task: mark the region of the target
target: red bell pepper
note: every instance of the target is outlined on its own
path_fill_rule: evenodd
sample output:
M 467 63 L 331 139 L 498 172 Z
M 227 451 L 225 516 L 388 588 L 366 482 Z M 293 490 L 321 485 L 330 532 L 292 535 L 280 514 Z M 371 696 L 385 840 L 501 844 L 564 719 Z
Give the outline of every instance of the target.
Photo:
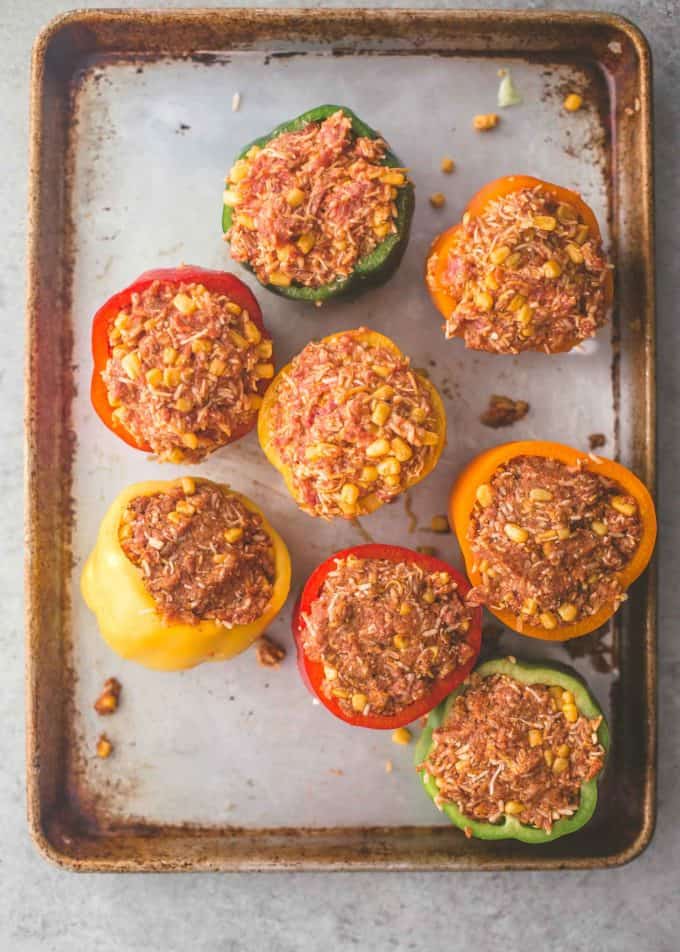
M 115 421 L 105 385 L 101 375 L 111 355 L 109 339 L 109 327 L 121 309 L 129 305 L 133 293 L 141 293 L 156 281 L 166 282 L 172 284 L 201 284 L 209 291 L 222 292 L 248 312 L 251 319 L 267 340 L 271 336 L 264 327 L 261 309 L 251 291 L 244 283 L 231 273 L 206 269 L 196 266 L 187 265 L 176 268 L 152 269 L 141 274 L 131 285 L 110 297 L 98 310 L 94 316 L 92 328 L 92 351 L 94 364 L 91 385 L 91 401 L 95 411 L 105 425 L 113 432 L 131 446 L 142 451 L 151 452 L 150 447 L 137 441 L 123 426 Z M 235 429 L 228 443 L 238 439 L 254 427 L 258 416 L 255 412 L 251 423 Z M 261 394 L 266 390 L 269 380 L 261 380 Z
M 310 691 L 335 716 L 353 726 L 375 729 L 395 729 L 413 722 L 433 709 L 466 678 L 474 666 L 481 647 L 482 612 L 480 607 L 473 608 L 471 623 L 466 635 L 467 642 L 473 649 L 473 654 L 469 660 L 446 677 L 433 684 L 430 693 L 393 715 L 366 715 L 354 712 L 350 715 L 345 712 L 334 698 L 327 697 L 321 688 L 324 677 L 323 663 L 308 658 L 303 649 L 303 638 L 305 627 L 303 616 L 310 612 L 312 604 L 319 596 L 326 577 L 335 569 L 336 561 L 352 555 L 362 559 L 379 559 L 400 562 L 416 563 L 429 572 L 448 572 L 457 584 L 459 593 L 464 597 L 471 587 L 466 578 L 449 564 L 437 558 L 399 546 L 371 543 L 339 551 L 318 566 L 309 577 L 294 608 L 292 626 L 297 652 L 298 666 L 303 680 Z

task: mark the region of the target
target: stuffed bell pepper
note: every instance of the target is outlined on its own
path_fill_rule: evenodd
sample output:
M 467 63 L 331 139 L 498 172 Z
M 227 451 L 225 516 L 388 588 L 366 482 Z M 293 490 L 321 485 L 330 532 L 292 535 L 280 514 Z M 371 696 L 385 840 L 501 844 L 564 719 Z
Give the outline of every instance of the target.
M 376 729 L 393 729 L 406 725 L 431 710 L 469 674 L 479 653 L 481 640 L 481 610 L 465 603 L 470 584 L 461 574 L 443 561 L 405 548 L 380 544 L 368 544 L 338 552 L 319 566 L 307 580 L 294 612 L 293 629 L 301 675 L 308 688 L 332 714 L 351 725 Z
M 94 366 L 91 390 L 93 407 L 106 426 L 133 447 L 156 454 L 160 461 L 196 463 L 217 449 L 243 436 L 254 427 L 263 393 L 273 376 L 272 342 L 263 325 L 261 311 L 247 285 L 229 273 L 187 266 L 145 272 L 129 287 L 111 297 L 95 315 L 92 332 Z
M 404 168 L 380 136 L 345 107 L 325 105 L 302 114 L 243 148 L 230 171 L 224 196 L 223 227 L 233 258 L 246 266 L 266 288 L 291 299 L 318 303 L 386 281 L 398 265 L 407 245 L 414 204 L 414 191 Z
M 467 466 L 455 484 L 450 499 L 450 519 L 463 552 L 469 576 L 475 587 L 470 597 L 484 603 L 509 629 L 541 639 L 562 641 L 584 635 L 604 624 L 625 600 L 627 589 L 646 567 L 652 555 L 656 536 L 655 506 L 647 489 L 635 475 L 618 463 L 551 442 L 527 441 L 505 444 L 482 453 Z
M 202 479 L 187 477 L 171 481 L 152 481 L 129 486 L 113 502 L 102 522 L 95 546 L 86 563 L 80 583 L 84 599 L 96 616 L 103 639 L 122 657 L 154 669 L 173 670 L 188 668 L 209 660 L 225 660 L 244 650 L 261 635 L 286 602 L 290 585 L 291 565 L 286 545 L 253 502 L 225 486 Z
M 592 818 L 597 802 L 597 783 L 605 764 L 610 738 L 604 715 L 581 680 L 547 664 L 527 664 L 508 657 L 481 664 L 463 685 L 431 712 L 415 750 L 415 762 L 426 791 L 440 810 L 467 836 L 489 840 L 514 839 L 533 844 L 545 843 L 579 830 Z
M 446 441 L 446 420 L 442 402 L 432 383 L 411 368 L 409 361 L 389 338 L 363 327 L 309 343 L 275 378 L 265 397 L 258 421 L 259 440 L 267 457 L 281 474 L 298 506 L 311 515 L 331 519 L 337 517 L 351 518 L 370 513 L 428 475 L 437 463 Z
M 591 208 L 573 191 L 529 176 L 513 175 L 494 181 L 479 191 L 469 204 L 461 222 L 436 238 L 427 259 L 426 282 L 434 303 L 444 318 L 445 337 L 461 337 L 468 348 L 503 354 L 516 354 L 529 349 L 553 354 L 567 351 L 596 333 L 606 321 L 613 294 L 612 270 L 604 251 L 598 222 Z

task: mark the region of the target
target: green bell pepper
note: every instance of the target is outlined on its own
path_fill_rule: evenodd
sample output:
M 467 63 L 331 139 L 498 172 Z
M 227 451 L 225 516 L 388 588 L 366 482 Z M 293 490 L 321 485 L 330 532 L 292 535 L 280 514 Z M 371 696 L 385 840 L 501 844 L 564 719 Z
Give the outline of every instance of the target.
M 396 197 L 397 215 L 394 220 L 397 232 L 387 237 L 369 254 L 358 260 L 352 272 L 345 278 L 317 287 L 311 287 L 292 284 L 286 287 L 263 284 L 268 290 L 290 299 L 311 302 L 322 302 L 335 297 L 360 294 L 363 290 L 384 283 L 396 270 L 407 247 L 415 204 L 414 185 L 408 182 L 400 188 Z M 242 159 L 253 146 L 264 147 L 268 142 L 284 132 L 297 131 L 312 122 L 321 122 L 340 110 L 351 120 L 354 135 L 373 139 L 380 138 L 379 133 L 360 120 L 349 108 L 336 105 L 323 105 L 307 111 L 296 118 L 281 124 L 268 134 L 254 140 L 244 147 L 236 157 L 235 161 Z M 388 167 L 404 168 L 397 157 L 388 147 L 381 164 Z M 223 233 L 231 227 L 234 209 L 224 204 L 222 218 Z M 243 264 L 249 271 L 254 270 L 247 264 Z
M 454 825 L 478 838 L 488 840 L 513 839 L 532 844 L 546 843 L 577 831 L 591 819 L 597 804 L 597 777 L 582 784 L 579 809 L 570 817 L 566 817 L 556 822 L 550 833 L 522 823 L 515 817 L 506 815 L 500 823 L 473 820 L 465 815 L 452 803 L 442 804 L 442 810 Z M 609 747 L 609 730 L 599 707 L 584 684 L 577 678 L 548 665 L 519 662 L 504 658 L 482 663 L 473 673 L 482 678 L 495 674 L 503 674 L 524 684 L 556 685 L 572 692 L 579 712 L 590 719 L 603 718 L 598 729 L 598 738 L 606 753 Z M 471 685 L 466 681 L 429 714 L 426 725 L 416 745 L 414 756 L 416 767 L 425 762 L 432 747 L 433 731 L 444 723 L 456 698 Z M 433 777 L 421 771 L 421 780 L 428 795 L 434 800 L 439 793 Z

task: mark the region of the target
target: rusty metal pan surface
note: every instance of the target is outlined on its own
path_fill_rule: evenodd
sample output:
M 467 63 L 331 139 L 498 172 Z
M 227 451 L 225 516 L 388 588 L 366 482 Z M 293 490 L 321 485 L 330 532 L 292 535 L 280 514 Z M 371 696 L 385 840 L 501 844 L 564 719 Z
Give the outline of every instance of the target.
M 82 870 L 429 869 L 591 868 L 618 865 L 638 855 L 652 836 L 655 811 L 655 584 L 653 568 L 636 584 L 615 625 L 565 646 L 545 645 L 499 630 L 490 639 L 498 651 L 568 661 L 588 679 L 608 714 L 615 739 L 597 814 L 586 830 L 544 846 L 468 841 L 433 810 L 414 777 L 410 749 L 394 746 L 387 732 L 352 731 L 314 704 L 297 676 L 289 632 L 289 606 L 271 630 L 290 650 L 280 670 L 260 668 L 252 650 L 232 661 L 176 674 L 156 674 L 119 660 L 103 644 L 77 589 L 80 571 L 109 500 L 127 483 L 159 474 L 158 465 L 131 450 L 102 427 L 88 404 L 90 317 L 102 301 L 147 268 L 186 262 L 234 270 L 219 230 L 222 179 L 239 146 L 284 120 L 326 100 L 346 104 L 383 132 L 412 171 L 418 197 L 412 239 L 402 266 L 390 283 L 353 303 L 306 311 L 255 288 L 282 362 L 313 337 L 365 323 L 391 335 L 444 393 L 449 420 L 448 447 L 435 473 L 403 499 L 355 525 L 320 524 L 297 511 L 251 435 L 203 464 L 200 473 L 230 483 L 262 504 L 292 548 L 295 590 L 318 560 L 365 537 L 430 547 L 459 564 L 453 536 L 432 536 L 429 518 L 442 511 L 453 476 L 475 452 L 508 438 L 551 438 L 586 449 L 591 432 L 607 436 L 603 454 L 616 456 L 654 486 L 654 307 L 652 217 L 650 61 L 646 41 L 629 22 L 604 14 L 235 9 L 167 12 L 88 11 L 68 14 L 47 26 L 36 42 L 33 62 L 27 380 L 27 626 L 28 796 L 30 828 L 41 852 L 63 866 Z M 528 354 L 508 359 L 466 352 L 458 341 L 443 347 L 439 323 L 422 285 L 423 260 L 433 234 L 457 219 L 468 198 L 486 181 L 511 172 L 528 172 L 580 190 L 602 220 L 617 269 L 614 322 L 579 352 L 557 357 Z M 104 679 L 115 674 L 124 685 L 121 710 L 104 725 L 116 747 L 106 762 L 93 756 L 102 723 L 91 708 Z M 472 115 L 495 111 L 499 68 L 510 68 L 524 104 L 503 111 L 499 129 L 482 136 L 471 128 Z M 492 431 L 478 421 L 492 392 L 530 401 L 531 411 L 512 430 Z M 575 115 L 562 110 L 564 94 L 581 91 L 586 105 Z M 426 197 L 437 190 L 446 193 L 445 209 L 433 210 Z M 446 154 L 456 159 L 456 173 L 444 177 L 438 165 Z M 232 112 L 232 96 L 239 92 L 242 108 Z

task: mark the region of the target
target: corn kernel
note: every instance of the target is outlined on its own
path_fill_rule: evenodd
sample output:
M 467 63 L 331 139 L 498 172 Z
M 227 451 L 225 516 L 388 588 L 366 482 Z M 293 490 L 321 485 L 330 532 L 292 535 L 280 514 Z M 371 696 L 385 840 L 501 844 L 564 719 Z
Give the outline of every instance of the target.
M 533 219 L 533 225 L 540 230 L 549 231 L 555 230 L 557 223 L 556 217 L 551 216 L 535 216 Z
M 521 814 L 525 808 L 524 804 L 520 802 L 516 801 L 506 801 L 504 812 L 508 815 L 512 816 Z
M 508 304 L 508 309 L 511 311 L 518 311 L 527 304 L 527 300 L 525 296 L 521 294 L 515 294 Z
M 181 484 L 183 492 L 187 495 L 193 495 L 196 490 L 196 484 L 194 479 L 190 477 L 183 477 L 181 480 Z
M 288 191 L 286 195 L 286 203 L 292 208 L 299 207 L 303 202 L 305 198 L 305 193 L 300 189 L 296 187 Z
M 435 594 L 431 589 L 427 589 L 422 595 L 422 599 L 426 604 L 430 604 L 434 603 L 435 599 Z
M 410 731 L 405 727 L 401 727 L 392 732 L 392 739 L 393 743 L 401 745 L 406 745 L 410 743 L 412 736 Z
M 235 346 L 240 350 L 245 350 L 248 348 L 249 344 L 246 338 L 235 330 L 231 329 L 229 331 L 229 336 Z
M 511 250 L 506 244 L 493 249 L 490 253 L 490 260 L 495 265 L 500 265 L 507 259 L 511 252 Z
M 422 407 L 414 407 L 410 413 L 410 417 L 414 422 L 419 423 L 423 423 L 427 419 L 428 413 L 426 409 Z
M 198 446 L 198 440 L 197 435 L 193 433 L 189 432 L 182 434 L 181 438 L 183 445 L 190 449 L 196 449 Z M 176 507 L 179 511 L 183 511 L 180 507 L 180 503 L 177 503 Z
M 540 621 L 543 628 L 547 630 L 552 630 L 556 628 L 558 624 L 554 614 L 550 612 L 542 612 L 539 616 Z
M 633 516 L 636 512 L 636 507 L 634 503 L 628 502 L 626 498 L 622 496 L 613 496 L 610 501 L 611 506 L 620 513 L 626 516 Z
M 391 413 L 391 408 L 389 404 L 383 401 L 378 401 L 373 409 L 371 417 L 372 422 L 377 426 L 383 426 L 387 421 Z
M 440 440 L 440 438 L 438 434 L 434 432 L 426 430 L 420 431 L 420 438 L 422 445 L 427 446 L 434 446 L 438 444 Z
M 157 368 L 153 368 L 145 373 L 145 378 L 151 387 L 158 387 L 162 383 L 163 379 L 163 374 L 161 370 Z
M 562 744 L 556 749 L 556 753 L 558 757 L 560 757 L 564 759 L 568 759 L 571 753 L 570 747 L 566 744 Z
M 223 375 L 225 371 L 227 366 L 225 361 L 219 358 L 215 358 L 211 360 L 208 369 L 210 374 L 214 376 L 219 377 Z
M 163 371 L 163 381 L 165 387 L 174 388 L 180 383 L 180 372 L 178 368 L 165 368 Z
M 258 394 L 250 394 L 248 398 L 249 405 L 252 410 L 259 410 L 263 402 L 263 398 Z
M 498 290 L 499 284 L 493 272 L 488 272 L 484 278 L 484 284 L 486 288 L 492 291 Z
M 590 235 L 590 231 L 589 226 L 585 224 L 582 224 L 578 226 L 575 237 L 575 241 L 578 245 L 582 246 L 588 239 Z
M 368 458 L 376 458 L 387 455 L 390 450 L 390 444 L 386 439 L 382 438 L 376 440 L 367 446 L 365 453 Z
M 572 704 L 568 704 L 563 706 L 562 711 L 566 720 L 571 723 L 575 723 L 578 719 L 578 710 L 576 706 Z
M 400 616 L 404 617 L 410 614 L 412 610 L 412 608 L 410 604 L 406 602 L 402 602 L 399 607 L 398 611 Z
M 403 186 L 405 183 L 405 177 L 402 172 L 394 171 L 390 171 L 380 174 L 380 181 L 384 184 L 395 186 Z
M 521 544 L 527 541 L 529 533 L 526 530 L 512 523 L 506 523 L 504 527 L 504 533 L 510 540 L 518 544 Z
M 555 774 L 560 774 L 566 771 L 569 765 L 568 760 L 559 757 L 553 760 L 552 769 Z
M 379 475 L 377 467 L 373 466 L 366 466 L 362 468 L 360 475 L 360 481 L 366 483 L 373 482 L 377 480 Z
M 272 363 L 257 363 L 254 368 L 254 373 L 257 378 L 262 379 L 272 379 L 274 375 L 274 367 Z
M 529 742 L 530 747 L 534 747 L 538 746 L 542 743 L 543 739 L 543 734 L 541 730 L 535 729 L 531 729 L 528 734 Z
M 262 339 L 262 335 L 260 330 L 256 324 L 248 318 L 244 322 L 244 334 L 248 341 L 257 345 Z M 271 341 L 269 341 L 270 345 Z
M 592 531 L 599 536 L 605 536 L 607 533 L 607 527 L 605 523 L 597 520 L 591 524 Z
M 231 189 L 226 189 L 223 193 L 223 203 L 227 206 L 233 208 L 237 206 L 240 201 L 240 197 L 236 191 Z
M 558 261 L 554 259 L 550 259 L 543 265 L 543 272 L 546 277 L 552 279 L 558 278 L 562 273 L 562 268 Z
M 192 403 L 190 399 L 183 397 L 179 397 L 175 403 L 175 408 L 180 412 L 189 412 L 192 408 Z
M 184 315 L 191 315 L 196 309 L 196 304 L 193 298 L 183 293 L 177 293 L 173 299 L 173 306 Z
M 395 457 L 389 457 L 380 461 L 377 466 L 378 471 L 381 476 L 391 476 L 398 475 L 401 470 L 401 464 Z
M 554 757 L 553 753 L 549 750 L 545 750 L 544 755 L 544 759 L 547 766 L 550 767 L 553 765 Z
M 206 353 L 210 353 L 213 348 L 213 341 L 207 338 L 199 338 L 191 341 L 191 349 L 193 354 Z
M 482 312 L 489 312 L 493 308 L 494 300 L 491 294 L 486 291 L 481 291 L 475 297 L 475 304 Z
M 256 348 L 256 352 L 257 356 L 261 357 L 266 359 L 271 358 L 273 351 L 273 345 L 271 339 L 264 339 L 258 344 Z
M 576 93 L 569 93 L 564 100 L 563 105 L 564 109 L 570 112 L 578 111 L 582 107 L 583 101 L 582 96 Z
M 528 304 L 524 304 L 517 312 L 517 319 L 520 324 L 524 326 L 525 329 L 531 326 L 533 318 L 533 310 Z
M 141 372 L 141 362 L 138 354 L 136 351 L 132 351 L 123 358 L 121 362 L 123 368 L 125 372 L 130 379 L 137 379 Z
M 567 690 L 563 690 L 559 696 L 560 700 L 563 704 L 574 704 L 574 696 L 572 692 Z
M 240 226 L 246 229 L 251 231 L 256 230 L 256 223 L 252 216 L 244 213 L 240 213 L 235 216 L 235 221 L 236 225 Z
M 562 526 L 557 529 L 557 537 L 560 541 L 564 541 L 571 536 L 571 530 L 567 527 Z
M 349 505 L 352 505 L 357 502 L 359 495 L 359 490 L 357 486 L 351 483 L 345 483 L 342 488 L 340 495 L 343 502 Z
M 286 287 L 291 285 L 291 277 L 280 271 L 276 271 L 268 275 L 268 283 L 274 286 Z
M 408 640 L 399 634 L 394 636 L 393 643 L 397 650 L 401 651 L 405 650 L 408 646 Z
M 530 499 L 534 501 L 545 502 L 553 500 L 553 494 L 549 491 L 541 487 L 531 488 L 529 495 Z
M 354 711 L 359 712 L 363 711 L 366 706 L 367 702 L 367 697 L 363 694 L 357 693 L 352 695 L 351 702 L 352 707 Z
M 394 437 L 391 442 L 391 450 L 396 459 L 401 462 L 405 462 L 412 458 L 413 452 L 408 443 L 400 437 Z
M 238 541 L 243 537 L 244 531 L 242 527 L 231 527 L 224 532 L 224 537 L 227 543 L 232 544 Z
M 566 247 L 566 251 L 572 263 L 579 265 L 583 263 L 584 257 L 580 247 L 576 244 L 569 243 Z
M 310 231 L 302 234 L 296 243 L 297 246 L 304 255 L 308 254 L 315 245 L 315 236 Z
M 327 681 L 331 681 L 337 679 L 338 675 L 338 670 L 329 665 L 324 665 L 324 675 Z
M 493 114 L 479 114 L 474 116 L 473 121 L 473 128 L 478 131 L 488 131 L 496 127 L 499 121 L 499 115 L 491 113 Z
M 477 500 L 481 506 L 486 508 L 492 504 L 493 500 L 493 494 L 490 484 L 484 483 L 478 486 L 475 494 Z
M 389 221 L 384 223 L 373 227 L 374 234 L 379 238 L 383 239 L 391 233 L 392 229 L 392 225 Z
M 576 618 L 578 613 L 577 607 L 571 603 L 564 603 L 558 607 L 558 613 L 563 621 L 567 623 L 573 622 Z
M 401 485 L 401 477 L 396 474 L 390 474 L 382 477 L 384 486 L 388 488 L 399 488 Z
M 169 365 L 173 365 L 177 358 L 177 352 L 175 348 L 171 347 L 165 347 L 162 352 L 162 359 L 164 364 Z

